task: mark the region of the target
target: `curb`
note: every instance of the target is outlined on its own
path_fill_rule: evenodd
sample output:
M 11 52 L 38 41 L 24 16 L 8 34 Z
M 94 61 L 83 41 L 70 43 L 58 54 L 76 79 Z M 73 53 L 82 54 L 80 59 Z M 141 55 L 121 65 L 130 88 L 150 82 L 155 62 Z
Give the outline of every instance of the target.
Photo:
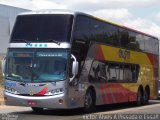
M 4 102 L 0 102 L 0 106 L 5 105 L 5 103 Z
M 2 86 L 0 86 L 0 106 L 3 105 L 4 105 L 4 101 L 3 94 L 3 90 L 4 90 Z

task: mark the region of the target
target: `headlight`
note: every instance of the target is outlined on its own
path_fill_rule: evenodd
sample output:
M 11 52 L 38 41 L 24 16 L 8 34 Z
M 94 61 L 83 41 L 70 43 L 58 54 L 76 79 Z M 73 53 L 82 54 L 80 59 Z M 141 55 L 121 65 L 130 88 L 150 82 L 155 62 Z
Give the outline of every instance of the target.
M 5 91 L 10 93 L 17 94 L 19 93 L 13 88 L 12 88 L 5 86 Z
M 59 88 L 52 90 L 46 93 L 45 95 L 56 95 L 64 93 L 64 92 L 63 88 Z

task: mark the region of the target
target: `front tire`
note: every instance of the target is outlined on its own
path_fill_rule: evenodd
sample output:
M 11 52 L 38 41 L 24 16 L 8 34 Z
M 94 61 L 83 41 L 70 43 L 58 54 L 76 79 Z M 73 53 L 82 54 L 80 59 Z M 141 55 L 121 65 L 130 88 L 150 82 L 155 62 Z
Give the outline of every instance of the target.
M 95 104 L 95 95 L 93 91 L 94 90 L 89 89 L 89 91 L 88 89 L 85 96 L 84 107 L 84 111 L 87 112 L 91 112 L 95 111 L 95 107 L 96 109 Z

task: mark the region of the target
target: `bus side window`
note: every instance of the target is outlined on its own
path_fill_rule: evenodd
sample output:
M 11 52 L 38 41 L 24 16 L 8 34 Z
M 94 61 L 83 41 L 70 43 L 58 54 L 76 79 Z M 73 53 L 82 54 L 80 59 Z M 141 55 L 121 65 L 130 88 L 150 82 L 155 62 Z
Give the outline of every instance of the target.
M 124 65 L 124 81 L 132 81 L 132 74 L 131 70 L 130 65 Z
M 109 82 L 117 82 L 117 81 L 119 78 L 119 64 L 115 63 L 110 63 L 109 66 Z
M 138 79 L 140 66 L 138 65 L 136 65 L 136 72 L 135 76 L 137 77 L 135 77 L 137 82 Z
M 136 82 L 138 79 L 139 70 L 139 66 L 137 65 L 125 65 L 124 70 L 124 79 L 125 81 Z
M 90 71 L 89 76 L 89 80 L 90 82 L 94 82 L 97 81 L 99 68 L 98 63 L 98 61 L 93 61 Z
M 99 70 L 98 79 L 102 82 L 106 81 L 107 76 L 106 75 L 106 67 L 105 63 L 101 62 L 99 62 Z
M 136 81 L 136 67 L 137 66 L 133 65 L 131 67 L 132 79 L 132 81 Z
M 139 70 L 139 66 L 137 65 L 131 65 L 131 69 L 132 77 L 132 81 L 135 82 L 138 80 Z
M 85 61 L 85 60 L 87 56 L 88 51 L 90 42 L 90 21 L 89 17 L 81 15 L 78 15 L 75 20 L 76 20 L 75 23 L 73 35 L 72 49 L 72 53 L 74 54 L 77 59 L 79 63 L 79 67 L 78 68 L 79 70 L 77 78 L 78 77 L 79 77 L 83 68 Z
M 107 64 L 103 62 L 99 61 L 94 61 L 92 64 L 92 65 L 89 76 L 89 81 L 94 82 L 105 82 L 107 79 L 106 68 Z

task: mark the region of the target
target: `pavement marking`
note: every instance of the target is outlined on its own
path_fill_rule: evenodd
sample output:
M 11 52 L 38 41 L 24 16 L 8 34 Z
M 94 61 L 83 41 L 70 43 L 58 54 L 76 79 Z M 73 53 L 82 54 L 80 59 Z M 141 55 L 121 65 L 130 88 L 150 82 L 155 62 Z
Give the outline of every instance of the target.
M 138 107 L 134 107 L 134 106 L 131 108 L 121 108 L 118 110 L 111 110 L 102 112 L 98 112 L 98 111 L 94 113 L 90 113 L 93 114 L 98 114 L 96 115 L 103 114 L 115 114 L 122 113 L 131 112 L 135 112 L 139 113 L 143 112 L 143 109 L 159 108 L 160 108 L 160 104 L 152 104 L 150 105 L 142 106 Z M 14 109 L 14 112 L 27 111 L 31 111 L 31 108 L 27 107 L 11 106 L 2 105 L 1 107 L 0 105 L 0 113 L 9 113 L 13 111 Z M 84 114 L 80 115 L 72 116 L 72 119 L 82 118 L 83 115 L 87 115 L 88 114 Z M 63 119 L 64 120 L 68 119 L 68 118 L 69 116 Z
M 119 113 L 132 111 L 145 109 L 149 108 L 160 107 L 160 104 L 154 104 L 154 105 L 140 106 L 141 107 L 128 108 L 117 110 L 108 111 L 93 113 L 96 114 L 110 114 Z
M 15 109 L 19 110 L 20 109 L 25 109 L 30 107 L 25 107 L 13 106 L 1 105 L 0 107 L 0 111 L 3 110 L 10 110 L 14 109 L 15 111 Z

